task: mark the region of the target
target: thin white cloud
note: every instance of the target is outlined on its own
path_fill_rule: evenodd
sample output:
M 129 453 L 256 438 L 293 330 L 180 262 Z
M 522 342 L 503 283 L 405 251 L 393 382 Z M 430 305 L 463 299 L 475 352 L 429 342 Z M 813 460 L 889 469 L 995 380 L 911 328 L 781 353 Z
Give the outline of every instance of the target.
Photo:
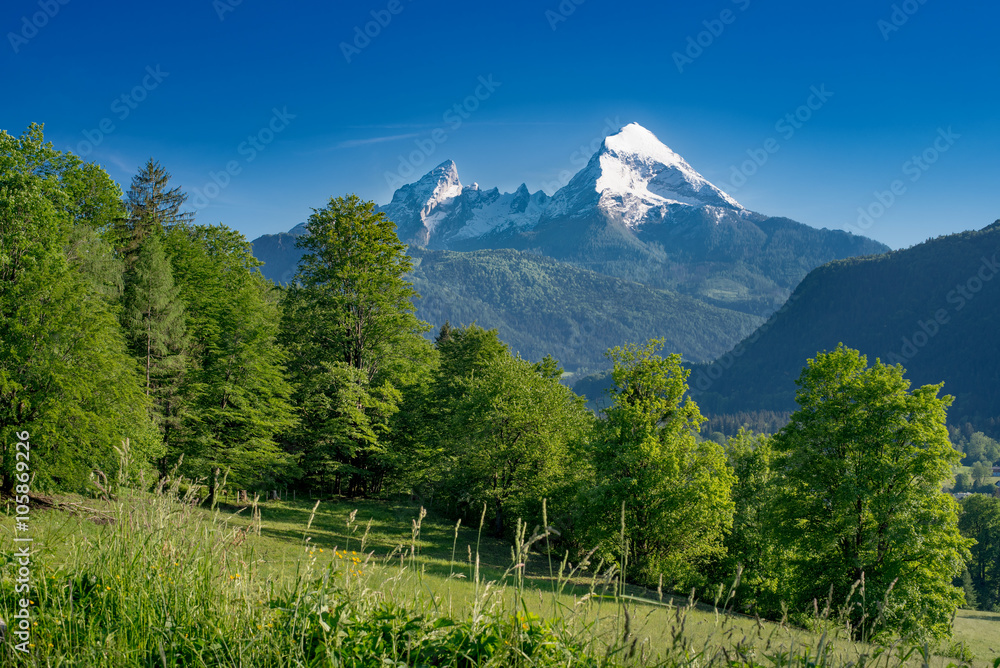
M 350 148 L 372 144 L 414 138 L 420 135 L 418 133 L 411 133 L 407 134 L 375 137 L 369 138 L 343 141 L 336 145 L 336 148 Z

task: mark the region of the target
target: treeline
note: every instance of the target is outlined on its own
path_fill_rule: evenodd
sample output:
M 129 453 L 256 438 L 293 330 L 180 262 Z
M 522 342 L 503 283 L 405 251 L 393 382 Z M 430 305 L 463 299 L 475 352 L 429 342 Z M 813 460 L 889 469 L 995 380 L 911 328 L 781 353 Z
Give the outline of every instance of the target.
M 16 483 L 15 433 L 30 432 L 32 489 L 84 490 L 97 470 L 133 486 L 174 468 L 206 484 L 211 498 L 225 479 L 231 487 L 296 486 L 325 496 L 411 494 L 445 513 L 510 537 L 522 525 L 575 562 L 615 564 L 632 582 L 709 596 L 733 589 L 725 604 L 763 616 L 809 619 L 817 606 L 830 605 L 859 638 L 898 635 L 916 638 L 947 637 L 953 612 L 974 593 L 994 602 L 996 555 L 969 551 L 974 542 L 960 533 L 958 505 L 942 491 L 961 455 L 950 444 L 944 418 L 951 397 L 938 397 L 940 385 L 911 389 L 901 366 L 874 365 L 844 346 L 811 359 L 799 378 L 798 409 L 773 437 L 742 432 L 722 443 L 700 436 L 705 419 L 691 398 L 680 355 L 661 355 L 663 340 L 611 349 L 611 391 L 601 419 L 559 381 L 562 371 L 551 356 L 532 363 L 513 354 L 492 330 L 444 325 L 432 344 L 414 313 L 411 263 L 391 221 L 355 196 L 333 199 L 310 216 L 295 279 L 283 290 L 262 278 L 244 237 L 223 226 L 198 225 L 183 211 L 184 195 L 153 160 L 142 168 L 125 196 L 100 168 L 51 149 L 35 125 L 19 139 L 0 133 L 0 431 L 4 493 Z
M 186 196 L 168 183 L 169 175 L 153 160 L 142 168 L 125 196 L 103 170 L 45 144 L 39 126 L 34 126 L 19 139 L 0 134 L 2 169 L 2 236 L 0 258 L 3 358 L 0 370 L 0 425 L 7 445 L 13 429 L 28 430 L 36 447 L 31 465 L 35 489 L 83 489 L 95 470 L 117 472 L 122 456 L 128 464 L 118 474 L 131 481 L 154 478 L 182 461 L 186 474 L 208 477 L 216 467 L 228 470 L 235 485 L 284 479 L 295 463 L 278 441 L 296 422 L 284 365 L 288 353 L 278 345 L 279 295 L 259 273 L 249 245 L 240 234 L 223 226 L 197 225 L 182 209 Z M 13 453 L 5 450 L 2 489 L 9 493 L 13 487 Z

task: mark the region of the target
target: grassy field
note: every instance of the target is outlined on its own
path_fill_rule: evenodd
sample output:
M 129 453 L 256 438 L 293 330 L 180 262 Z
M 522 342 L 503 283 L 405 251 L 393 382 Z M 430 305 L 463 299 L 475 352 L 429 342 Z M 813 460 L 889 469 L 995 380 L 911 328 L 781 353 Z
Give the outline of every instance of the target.
M 272 501 L 245 508 L 222 505 L 213 512 L 158 495 L 125 495 L 117 502 L 66 497 L 52 500 L 55 507 L 32 509 L 34 606 L 32 636 L 34 663 L 10 652 L 11 665 L 78 666 L 276 666 L 371 665 L 372 656 L 392 656 L 391 665 L 794 665 L 926 664 L 914 648 L 875 648 L 843 639 L 830 622 L 825 635 L 721 612 L 713 605 L 620 585 L 612 572 L 553 562 L 539 552 L 544 540 L 529 548 L 493 540 L 472 527 L 456 526 L 404 501 Z M 1000 614 L 961 611 L 955 621 L 955 639 L 969 654 L 971 666 L 989 666 L 1000 653 Z M 3 568 L 0 583 L 0 615 L 10 622 L 15 614 L 10 517 L 0 538 Z M 926 665 L 960 664 L 956 658 L 927 656 Z

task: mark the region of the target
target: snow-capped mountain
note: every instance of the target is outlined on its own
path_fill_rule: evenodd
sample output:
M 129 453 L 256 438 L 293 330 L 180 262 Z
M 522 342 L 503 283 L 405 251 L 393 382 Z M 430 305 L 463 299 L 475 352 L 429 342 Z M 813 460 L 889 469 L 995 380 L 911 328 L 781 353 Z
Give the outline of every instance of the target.
M 430 248 L 468 248 L 476 239 L 509 236 L 530 231 L 547 221 L 568 216 L 578 218 L 599 211 L 634 230 L 650 221 L 661 222 L 672 219 L 677 211 L 690 208 L 715 207 L 738 213 L 746 211 L 736 200 L 706 180 L 681 157 L 639 124 L 632 123 L 606 139 L 584 168 L 550 198 L 542 190 L 531 194 L 523 183 L 514 193 L 501 193 L 496 189 L 481 191 L 477 184 L 462 186 L 454 161 L 446 161 L 415 182 L 399 189 L 382 211 L 397 224 L 400 238 L 409 243 Z
M 692 297 L 710 306 L 764 318 L 782 305 L 796 285 L 811 269 L 835 259 L 885 252 L 889 248 L 869 239 L 837 230 L 817 229 L 788 219 L 771 217 L 750 211 L 698 173 L 692 166 L 643 127 L 633 123 L 606 137 L 587 164 L 551 197 L 540 191 L 531 194 L 524 184 L 510 194 L 461 183 L 455 162 L 445 161 L 415 182 L 399 188 L 381 211 L 396 224 L 400 240 L 412 247 L 436 251 L 485 251 L 512 249 L 609 276 Z M 280 282 L 290 281 L 301 251 L 294 248 L 295 236 L 306 231 L 298 226 L 289 233 L 262 237 L 254 242 L 255 254 L 265 262 L 264 273 Z M 423 255 L 417 272 L 433 273 L 427 263 L 444 261 L 432 253 Z M 442 295 L 452 289 L 441 286 L 440 305 L 449 303 Z M 494 261 L 480 256 L 475 262 Z M 429 295 L 425 305 L 437 299 Z
M 420 246 L 439 248 L 450 247 L 451 242 L 470 239 L 501 231 L 530 229 L 538 223 L 549 198 L 542 190 L 531 195 L 523 184 L 513 193 L 500 193 L 498 189 L 480 190 L 478 184 L 463 186 L 460 181 L 455 163 L 449 159 L 432 170 L 416 182 L 402 187 L 395 192 L 391 202 L 380 209 L 397 225 L 398 234 L 403 241 Z

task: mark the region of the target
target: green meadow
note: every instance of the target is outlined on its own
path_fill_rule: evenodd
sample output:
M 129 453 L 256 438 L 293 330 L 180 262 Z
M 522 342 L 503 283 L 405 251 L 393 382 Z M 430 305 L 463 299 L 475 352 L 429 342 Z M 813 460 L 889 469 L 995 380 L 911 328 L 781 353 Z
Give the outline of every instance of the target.
M 236 506 L 222 502 L 213 510 L 195 504 L 175 486 L 155 493 L 122 492 L 117 498 L 51 497 L 32 509 L 32 604 L 29 653 L 15 652 L 12 641 L 5 646 L 4 665 L 21 666 L 662 666 L 994 666 L 1000 653 L 1000 614 L 960 610 L 955 619 L 953 642 L 938 647 L 876 646 L 852 641 L 820 602 L 811 629 L 757 620 L 726 610 L 727 591 L 711 602 L 621 584 L 615 565 L 566 563 L 532 527 L 524 527 L 513 544 L 494 539 L 478 529 L 440 519 L 407 499 L 379 501 L 297 499 Z M 0 614 L 11 628 L 15 609 L 13 545 L 8 531 L 1 538 L 4 561 L 0 578 Z

